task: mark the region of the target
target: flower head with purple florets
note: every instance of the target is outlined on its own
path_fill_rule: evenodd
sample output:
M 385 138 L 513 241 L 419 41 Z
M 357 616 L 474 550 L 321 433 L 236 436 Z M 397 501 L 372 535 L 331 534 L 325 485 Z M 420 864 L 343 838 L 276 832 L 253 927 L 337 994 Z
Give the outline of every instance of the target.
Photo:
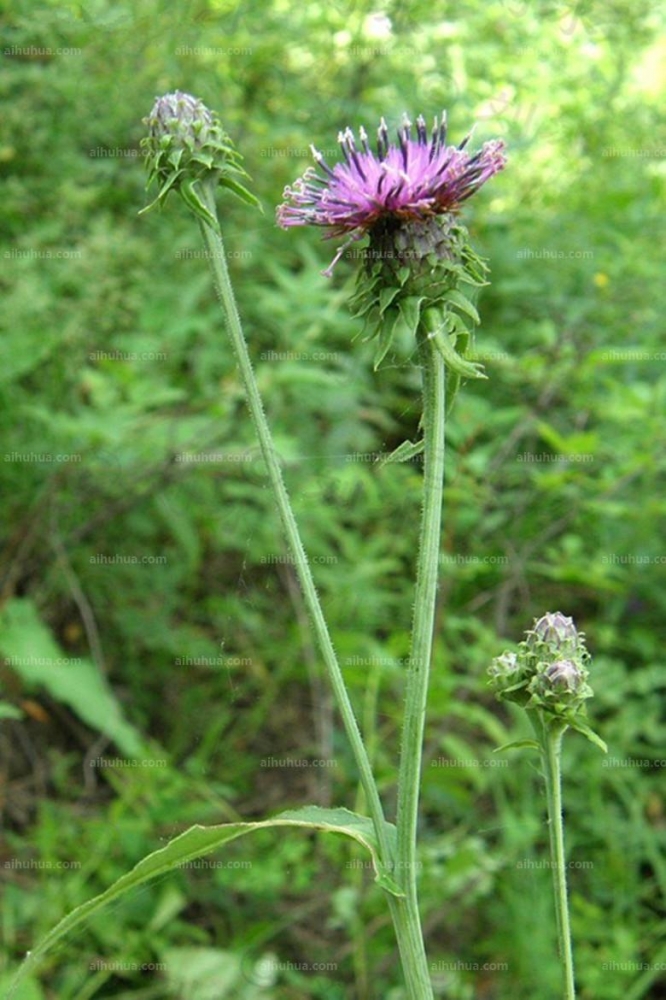
M 416 122 L 416 138 L 412 138 L 412 125 L 406 115 L 398 132 L 398 144 L 390 143 L 386 124 L 383 118 L 378 131 L 377 155 L 370 149 L 364 128 L 359 129 L 360 149 L 350 128 L 338 136 L 344 160 L 331 168 L 313 146 L 312 151 L 321 173 L 312 168 L 284 192 L 285 202 L 277 209 L 277 221 L 284 228 L 297 225 L 315 225 L 329 229 L 325 239 L 349 234 L 350 239 L 340 251 L 326 273 L 330 274 L 332 268 L 350 243 L 378 229 L 397 228 L 406 223 L 426 223 L 434 217 L 451 214 L 487 180 L 505 166 L 504 143 L 500 140 L 489 141 L 473 156 L 464 151 L 470 135 L 458 147 L 446 145 L 446 117 L 444 113 L 439 125 L 436 118 L 430 139 L 424 118 L 420 115 Z

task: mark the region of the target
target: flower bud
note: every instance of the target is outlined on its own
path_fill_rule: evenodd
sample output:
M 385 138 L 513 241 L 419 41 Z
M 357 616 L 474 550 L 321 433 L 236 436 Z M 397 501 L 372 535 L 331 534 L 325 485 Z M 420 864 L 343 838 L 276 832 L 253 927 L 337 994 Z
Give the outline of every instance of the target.
M 528 635 L 527 643 L 532 647 L 544 642 L 552 651 L 561 651 L 567 649 L 575 650 L 578 646 L 579 638 L 577 630 L 571 618 L 564 615 L 560 611 L 553 613 L 547 613 L 535 622 L 534 628 Z
M 558 659 L 549 664 L 540 663 L 537 672 L 530 681 L 528 689 L 532 696 L 527 706 L 529 708 L 536 707 L 544 709 L 556 715 L 578 710 L 586 699 L 592 696 L 593 692 L 587 683 L 588 672 L 582 663 L 567 659 Z
M 149 174 L 148 184 L 157 179 L 160 188 L 157 198 L 148 208 L 157 203 L 162 204 L 169 192 L 174 189 L 180 193 L 188 206 L 205 221 L 212 225 L 216 225 L 213 215 L 205 206 L 196 186 L 208 180 L 226 187 L 248 204 L 258 205 L 257 201 L 235 178 L 247 176 L 240 165 L 241 158 L 221 126 L 217 115 L 192 95 L 177 91 L 157 98 L 150 113 L 143 121 L 149 128 L 149 135 L 140 142 L 144 150 Z
M 528 699 L 527 688 L 530 678 L 525 669 L 525 665 L 514 652 L 506 651 L 494 659 L 488 669 L 490 687 L 494 690 L 500 700 L 508 700 L 517 702 L 524 705 Z

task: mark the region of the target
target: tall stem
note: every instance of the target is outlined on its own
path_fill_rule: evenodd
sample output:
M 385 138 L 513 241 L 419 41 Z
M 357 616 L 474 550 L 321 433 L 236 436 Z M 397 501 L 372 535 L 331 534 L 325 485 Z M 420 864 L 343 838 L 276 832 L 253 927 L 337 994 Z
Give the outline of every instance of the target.
M 561 743 L 563 734 L 567 727 L 564 723 L 546 721 L 542 716 L 540 739 L 545 770 L 550 842 L 551 866 L 553 873 L 555 905 L 557 922 L 558 944 L 560 959 L 563 965 L 564 985 L 564 1000 L 575 1000 L 575 985 L 566 873 L 561 791 Z
M 200 221 L 204 241 L 209 252 L 216 291 L 224 309 L 228 330 L 244 386 L 250 411 L 256 430 L 281 519 L 307 606 L 356 762 L 378 841 L 380 856 L 387 872 L 391 867 L 391 855 L 388 838 L 388 830 L 371 766 L 337 660 L 285 486 L 247 348 L 226 264 L 226 256 L 222 236 L 205 222 Z M 205 185 L 201 189 L 202 200 L 212 215 L 217 219 L 213 188 Z
M 418 332 L 420 358 L 423 372 L 423 425 L 424 447 L 423 503 L 409 668 L 407 675 L 405 713 L 402 736 L 398 791 L 396 864 L 398 881 L 406 896 L 405 905 L 408 921 L 413 925 L 415 942 L 420 951 L 420 964 L 427 970 L 418 906 L 416 849 L 423 740 L 433 635 L 439 561 L 445 449 L 445 402 L 446 368 L 442 357 L 428 337 L 429 328 L 435 329 L 440 318 L 426 316 L 424 325 Z M 419 1000 L 433 997 L 429 976 L 419 995 Z

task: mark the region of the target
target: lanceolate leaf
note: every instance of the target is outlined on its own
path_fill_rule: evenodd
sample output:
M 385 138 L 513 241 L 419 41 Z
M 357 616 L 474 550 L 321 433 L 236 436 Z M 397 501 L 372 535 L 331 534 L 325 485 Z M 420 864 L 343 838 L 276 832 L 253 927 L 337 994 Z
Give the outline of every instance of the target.
M 109 903 L 118 899 L 135 888 L 188 862 L 210 853 L 238 838 L 254 831 L 280 827 L 293 827 L 342 834 L 355 840 L 369 851 L 378 884 L 396 896 L 402 894 L 388 873 L 384 871 L 379 857 L 378 846 L 371 819 L 341 808 L 328 809 L 307 805 L 299 809 L 286 811 L 269 820 L 218 825 L 210 827 L 196 826 L 190 828 L 163 847 L 142 859 L 130 872 L 120 878 L 104 892 L 76 908 L 54 927 L 22 963 L 6 1000 L 12 1000 L 20 982 L 50 948 L 59 940 Z M 389 833 L 391 842 L 395 841 L 395 828 L 390 826 Z

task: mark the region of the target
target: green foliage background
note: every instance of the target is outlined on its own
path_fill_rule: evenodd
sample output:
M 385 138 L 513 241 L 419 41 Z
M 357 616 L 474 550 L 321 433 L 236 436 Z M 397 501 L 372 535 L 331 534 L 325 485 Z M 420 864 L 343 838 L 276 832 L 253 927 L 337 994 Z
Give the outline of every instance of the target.
M 608 760 L 576 735 L 565 741 L 565 803 L 580 1000 L 666 998 L 666 806 L 664 797 L 666 354 L 662 311 L 666 44 L 663 9 L 649 0 L 586 2 L 328 0 L 324 3 L 141 0 L 137 4 L 6 1 L 2 8 L 0 212 L 3 246 L 0 379 L 2 596 L 0 631 L 3 932 L 0 986 L 26 950 L 68 909 L 104 888 L 146 853 L 190 823 L 259 818 L 302 802 L 355 806 L 355 771 L 337 723 L 273 508 L 194 223 L 175 199 L 165 212 L 136 218 L 146 199 L 138 145 L 154 96 L 180 87 L 215 107 L 240 150 L 266 213 L 224 202 L 224 232 L 239 304 L 317 584 L 391 811 L 419 516 L 419 463 L 378 466 L 373 459 L 418 433 L 419 375 L 406 344 L 376 371 L 347 307 L 354 267 L 343 260 L 330 281 L 320 275 L 336 249 L 313 232 L 277 230 L 273 214 L 283 189 L 310 165 L 310 142 L 334 160 L 339 129 L 448 110 L 453 142 L 477 122 L 474 144 L 499 135 L 508 142 L 509 166 L 464 209 L 475 245 L 492 263 L 476 348 L 490 381 L 465 386 L 451 416 L 438 631 L 427 737 L 422 821 L 423 907 L 437 996 L 547 1000 L 559 990 L 542 787 L 529 755 L 491 756 L 494 747 L 523 733 L 524 723 L 490 698 L 483 677 L 488 662 L 548 609 L 572 614 L 594 653 L 592 723 L 610 745 Z M 398 964 L 384 903 L 355 847 L 287 833 L 232 845 L 222 867 L 183 871 L 142 891 L 57 949 L 21 998 L 287 999 L 402 998 Z M 325 761 L 328 766 L 289 767 L 283 760 Z

